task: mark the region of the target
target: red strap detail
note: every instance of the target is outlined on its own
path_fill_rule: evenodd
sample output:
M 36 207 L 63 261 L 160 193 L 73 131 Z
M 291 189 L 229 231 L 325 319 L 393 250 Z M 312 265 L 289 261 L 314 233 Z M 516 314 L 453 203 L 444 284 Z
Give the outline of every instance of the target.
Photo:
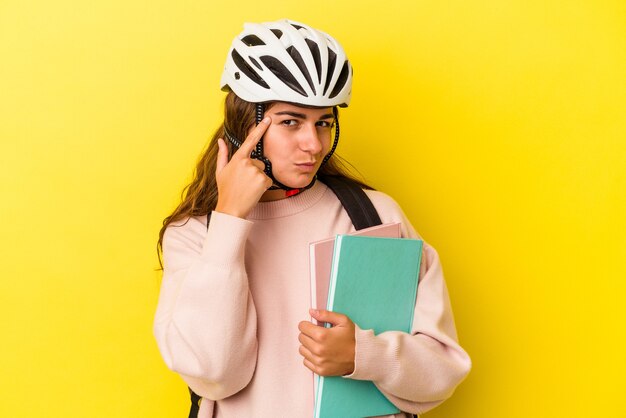
M 286 191 L 285 194 L 286 197 L 290 197 L 295 195 L 299 193 L 300 193 L 300 189 L 291 189 Z

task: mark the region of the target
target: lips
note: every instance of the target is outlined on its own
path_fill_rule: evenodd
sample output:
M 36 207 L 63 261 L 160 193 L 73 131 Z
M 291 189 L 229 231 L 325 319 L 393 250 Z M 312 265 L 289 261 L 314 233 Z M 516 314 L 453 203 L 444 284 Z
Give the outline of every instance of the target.
M 295 166 L 302 171 L 306 172 L 310 172 L 313 171 L 316 167 L 316 162 L 306 162 L 304 163 L 296 163 Z

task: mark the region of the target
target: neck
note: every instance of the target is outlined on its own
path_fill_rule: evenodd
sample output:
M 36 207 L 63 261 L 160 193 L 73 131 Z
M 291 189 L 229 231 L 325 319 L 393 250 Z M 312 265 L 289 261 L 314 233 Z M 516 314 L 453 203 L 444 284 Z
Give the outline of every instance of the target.
M 287 198 L 286 193 L 286 191 L 281 189 L 278 189 L 274 190 L 269 190 L 264 193 L 260 199 L 262 202 L 279 200 Z
M 313 186 L 316 181 L 316 177 L 314 177 L 310 183 L 306 186 L 302 188 L 286 190 L 281 188 L 282 189 L 276 189 L 268 190 L 264 193 L 259 201 L 263 202 L 279 200 L 294 196 L 308 189 Z M 281 184 L 277 182 L 273 185 L 277 187 L 276 183 Z M 282 187 L 291 187 L 289 186 L 281 186 Z

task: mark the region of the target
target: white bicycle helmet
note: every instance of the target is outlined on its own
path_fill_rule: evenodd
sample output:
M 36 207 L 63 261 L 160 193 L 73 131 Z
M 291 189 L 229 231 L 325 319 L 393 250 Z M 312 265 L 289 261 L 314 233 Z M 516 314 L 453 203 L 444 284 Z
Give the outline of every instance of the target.
M 347 107 L 350 101 L 353 70 L 341 45 L 329 35 L 301 23 L 285 19 L 274 22 L 244 24 L 244 30 L 234 39 L 228 54 L 221 80 L 221 89 L 225 91 L 232 90 L 237 96 L 246 101 L 256 103 L 279 101 L 318 107 Z

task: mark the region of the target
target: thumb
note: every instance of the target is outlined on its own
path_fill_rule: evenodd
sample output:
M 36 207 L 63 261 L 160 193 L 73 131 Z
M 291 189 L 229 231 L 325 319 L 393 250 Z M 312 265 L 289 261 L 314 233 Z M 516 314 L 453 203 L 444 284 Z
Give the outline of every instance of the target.
M 218 149 L 216 165 L 216 175 L 217 177 L 222 170 L 228 163 L 228 149 L 225 142 L 222 138 L 218 138 Z
M 334 326 L 340 326 L 346 323 L 348 319 L 345 315 L 338 313 L 326 310 L 317 310 L 311 309 L 310 312 L 311 316 L 319 322 L 326 322 L 331 324 Z

